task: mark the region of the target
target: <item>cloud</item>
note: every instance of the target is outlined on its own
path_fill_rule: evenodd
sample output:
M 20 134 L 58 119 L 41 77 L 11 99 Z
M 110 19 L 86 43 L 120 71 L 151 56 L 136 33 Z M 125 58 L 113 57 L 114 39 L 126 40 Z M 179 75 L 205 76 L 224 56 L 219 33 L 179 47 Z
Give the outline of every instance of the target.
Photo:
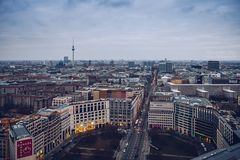
M 76 59 L 161 59 L 165 58 L 172 59 L 208 59 L 214 57 L 221 59 L 234 59 L 238 58 L 240 45 L 240 18 L 239 14 L 240 6 L 240 2 L 232 0 L 193 1 L 185 0 L 121 0 L 54 0 L 50 1 L 24 0 L 19 1 L 15 0 L 0 1 L 0 34 L 0 54 L 2 59 L 60 59 L 66 55 L 71 55 L 71 49 L 72 37 L 76 42 Z M 220 56 L 215 56 L 218 52 Z
M 87 4 L 99 6 L 110 7 L 123 7 L 128 6 L 132 4 L 133 0 L 67 0 L 65 4 L 66 4 L 67 7 L 75 7 L 80 4 Z

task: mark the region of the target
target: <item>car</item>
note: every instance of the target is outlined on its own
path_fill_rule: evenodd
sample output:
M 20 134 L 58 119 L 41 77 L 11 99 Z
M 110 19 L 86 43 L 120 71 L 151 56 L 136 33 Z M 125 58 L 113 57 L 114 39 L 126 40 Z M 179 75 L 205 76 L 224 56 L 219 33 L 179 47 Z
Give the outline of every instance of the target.
M 123 153 L 127 152 L 126 151 L 126 149 L 123 149 Z

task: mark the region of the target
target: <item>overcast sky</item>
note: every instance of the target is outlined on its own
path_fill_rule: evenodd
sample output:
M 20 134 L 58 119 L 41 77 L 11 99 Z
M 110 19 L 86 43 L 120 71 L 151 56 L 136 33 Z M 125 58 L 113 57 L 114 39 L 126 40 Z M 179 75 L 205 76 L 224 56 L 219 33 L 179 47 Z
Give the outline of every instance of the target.
M 145 60 L 160 60 L 165 58 L 173 60 L 240 60 L 240 0 L 0 0 L 0 54 L 1 60 L 59 60 L 68 55 L 71 60 L 71 51 L 72 39 L 75 39 L 75 59 L 79 60 L 98 59 L 116 59 Z

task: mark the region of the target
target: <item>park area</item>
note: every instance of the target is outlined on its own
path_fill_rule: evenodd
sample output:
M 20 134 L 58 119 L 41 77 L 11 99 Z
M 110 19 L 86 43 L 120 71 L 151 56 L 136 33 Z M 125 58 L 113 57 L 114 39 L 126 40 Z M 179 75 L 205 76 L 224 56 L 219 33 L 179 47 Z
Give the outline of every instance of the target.
M 162 133 L 157 131 L 159 130 L 151 130 L 149 134 L 149 135 L 151 138 L 151 145 L 150 154 L 148 158 L 150 160 L 188 160 L 198 156 L 198 149 L 197 149 L 200 144 L 197 143 L 193 141 L 187 140 L 179 136 L 167 133 Z
M 119 134 L 117 130 L 113 129 L 99 134 L 94 135 L 90 135 L 86 137 L 81 139 L 62 159 L 63 160 L 70 160 L 68 159 L 75 160 L 80 160 L 78 159 L 85 160 L 112 160 L 115 151 L 119 145 L 119 141 L 121 140 L 122 136 L 123 135 Z

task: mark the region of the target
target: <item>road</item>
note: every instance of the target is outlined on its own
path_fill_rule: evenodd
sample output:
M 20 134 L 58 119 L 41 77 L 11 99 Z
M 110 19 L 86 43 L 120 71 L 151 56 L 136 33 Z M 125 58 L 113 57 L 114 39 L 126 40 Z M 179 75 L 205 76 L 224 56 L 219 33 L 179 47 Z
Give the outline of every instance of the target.
M 145 103 L 143 104 L 143 108 L 141 116 L 139 117 L 139 121 L 140 121 L 138 125 L 133 127 L 130 131 L 128 140 L 128 144 L 126 148 L 125 150 L 124 148 L 123 157 L 122 155 L 120 159 L 125 160 L 133 160 L 137 159 L 144 160 L 146 155 L 147 155 L 147 151 L 149 146 L 147 142 L 148 140 L 148 114 L 150 99 L 152 93 L 155 87 L 155 85 L 154 81 L 157 74 L 155 73 L 153 80 L 153 81 L 150 86 L 148 91 L 148 95 L 145 99 Z

